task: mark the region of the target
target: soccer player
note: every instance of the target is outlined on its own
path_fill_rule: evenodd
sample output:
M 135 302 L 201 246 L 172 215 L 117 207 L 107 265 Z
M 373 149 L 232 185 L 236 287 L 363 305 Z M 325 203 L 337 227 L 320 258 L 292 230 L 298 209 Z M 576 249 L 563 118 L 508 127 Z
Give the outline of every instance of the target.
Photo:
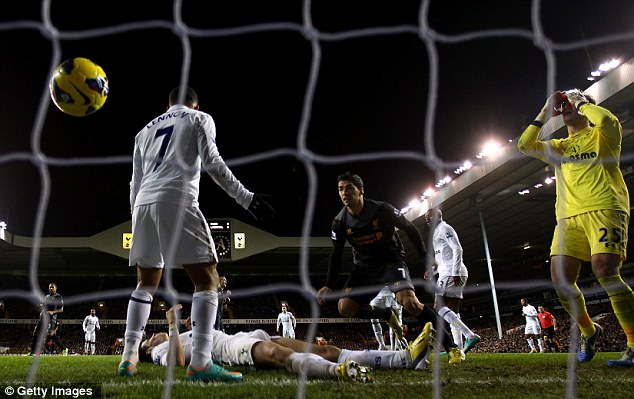
M 87 355 L 89 354 L 94 355 L 96 350 L 96 330 L 100 330 L 99 320 L 96 314 L 96 310 L 91 308 L 90 315 L 86 316 L 82 324 L 85 337 L 85 343 L 84 354 Z
M 209 114 L 199 111 L 198 96 L 190 87 L 177 87 L 170 92 L 168 110 L 145 125 L 135 138 L 132 179 L 130 185 L 130 201 L 132 213 L 132 241 L 129 264 L 137 269 L 137 285 L 129 300 L 126 319 L 125 342 L 118 373 L 123 376 L 135 375 L 139 344 L 150 313 L 153 296 L 159 285 L 164 267 L 183 268 L 195 287 L 191 306 L 193 350 L 187 373 L 187 380 L 208 381 L 241 380 L 241 374 L 229 372 L 211 362 L 212 331 L 217 312 L 219 275 L 216 268 L 218 259 L 207 221 L 198 206 L 198 199 L 201 169 L 207 172 L 218 185 L 241 206 L 246 209 L 259 221 L 272 219 L 274 211 L 262 196 L 248 191 L 233 174 L 220 155 L 216 143 L 216 131 L 214 121 Z
M 62 355 L 68 355 L 68 348 L 62 343 L 57 334 L 58 320 L 58 315 L 64 312 L 64 303 L 62 295 L 57 292 L 57 283 L 51 282 L 48 286 L 49 293 L 46 295 L 42 304 L 38 322 L 33 333 L 31 349 L 30 355 L 35 355 L 40 353 L 44 344 L 44 339 L 40 339 L 40 333 L 46 324 L 46 332 L 44 338 L 53 340 L 60 350 Z
M 431 208 L 425 213 L 425 219 L 431 231 L 435 262 L 431 271 L 438 274 L 436 286 L 434 309 L 449 323 L 454 341 L 460 349 L 467 353 L 480 341 L 480 336 L 474 333 L 460 318 L 460 307 L 464 289 L 468 278 L 468 270 L 463 261 L 463 250 L 456 232 L 453 227 L 443 220 L 442 213 L 439 209 Z M 426 270 L 425 279 L 431 278 L 430 273 Z M 464 334 L 466 342 L 462 343 Z
M 295 338 L 296 319 L 292 313 L 287 311 L 288 307 L 287 303 L 282 303 L 281 311 L 278 315 L 276 325 L 276 330 L 279 334 L 280 326 L 282 326 L 282 336 L 284 337 Z
M 402 325 L 402 307 L 396 300 L 395 294 L 387 286 L 382 288 L 380 292 L 370 301 L 370 306 L 377 307 L 390 308 L 395 310 L 400 324 Z M 371 319 L 371 323 L 375 337 L 379 345 L 378 350 L 384 350 L 388 349 L 384 340 L 383 331 L 380 319 Z M 407 345 L 404 337 L 403 340 L 395 340 L 394 330 L 390 327 L 389 329 L 390 345 L 390 350 L 397 350 L 405 349 Z
M 330 345 L 315 345 L 287 337 L 271 338 L 263 329 L 229 335 L 217 330 L 213 332 L 215 337 L 211 353 L 214 361 L 230 366 L 247 365 L 263 368 L 284 368 L 293 373 L 306 372 L 308 377 L 323 378 L 336 377 L 342 381 L 351 381 L 364 382 L 372 367 L 387 369 L 413 369 L 420 363 L 424 364 L 429 351 L 433 330 L 429 322 L 408 350 L 396 351 L 355 351 L 343 350 Z M 181 305 L 176 305 L 166 313 L 170 334 L 163 333 L 155 334 L 141 344 L 140 361 L 145 361 L 164 366 L 169 365 L 169 338 L 175 341 L 175 365 L 185 365 L 191 351 L 191 333 L 187 331 L 178 335 L 178 321 L 175 312 L 179 310 Z M 190 329 L 190 319 L 185 322 L 186 327 Z
M 546 345 L 546 349 L 552 352 L 560 352 L 560 345 L 555 335 L 557 328 L 557 321 L 555 317 L 549 312 L 545 310 L 543 306 L 538 306 L 538 316 L 543 335 L 544 342 Z
M 530 353 L 536 353 L 537 351 L 533 338 L 537 338 L 539 350 L 540 354 L 544 352 L 543 341 L 541 337 L 541 329 L 537 311 L 534 306 L 529 304 L 527 298 L 521 298 L 522 312 L 522 316 L 526 318 L 525 331 L 525 335 L 530 349 Z
M 228 282 L 225 276 L 219 276 L 218 301 L 218 308 L 214 328 L 218 330 L 224 331 L 224 325 L 222 321 L 223 312 L 227 307 L 230 300 L 231 291 L 227 289 Z
M 594 357 L 596 343 L 602 332 L 601 326 L 593 322 L 588 313 L 584 297 L 577 284 L 582 262 L 590 262 L 593 273 L 609 297 L 615 314 L 627 338 L 627 345 L 620 359 L 608 361 L 608 365 L 634 367 L 634 294 L 628 284 L 621 279 L 620 270 L 626 255 L 630 209 L 629 193 L 620 168 L 620 159 L 622 136 L 622 127 L 617 117 L 605 108 L 598 106 L 593 98 L 577 89 L 557 93 L 551 95 L 533 123 L 525 129 L 518 141 L 518 150 L 554 166 L 557 183 L 556 212 L 557 221 L 551 247 L 551 277 L 561 304 L 580 328 L 581 334 L 577 356 L 580 362 L 588 362 Z M 540 140 L 539 135 L 542 127 L 551 117 L 561 115 L 569 136 L 561 139 Z
M 393 328 L 398 340 L 403 339 L 403 330 L 396 314 L 391 308 L 374 307 L 369 304 L 374 295 L 356 294 L 354 290 L 372 286 L 388 286 L 395 294 L 398 302 L 423 325 L 428 322 L 437 323 L 442 343 L 449 355 L 449 364 L 459 364 L 464 360 L 465 356 L 446 331 L 443 321 L 433 309 L 422 304 L 416 296 L 405 259 L 405 251 L 396 229 L 400 229 L 405 232 L 418 253 L 420 261 L 424 264 L 426 260 L 426 252 L 420 232 L 402 213 L 390 204 L 365 198 L 365 190 L 363 181 L 360 176 L 348 172 L 337 177 L 339 195 L 344 207 L 333 220 L 331 233 L 333 248 L 329 261 L 326 283 L 317 293 L 318 303 L 325 304 L 327 295 L 332 291 L 340 270 L 346 241 L 352 245 L 354 264 L 350 275 L 344 286 L 344 295 L 338 301 L 339 312 L 342 316 L 386 320 L 389 326 Z

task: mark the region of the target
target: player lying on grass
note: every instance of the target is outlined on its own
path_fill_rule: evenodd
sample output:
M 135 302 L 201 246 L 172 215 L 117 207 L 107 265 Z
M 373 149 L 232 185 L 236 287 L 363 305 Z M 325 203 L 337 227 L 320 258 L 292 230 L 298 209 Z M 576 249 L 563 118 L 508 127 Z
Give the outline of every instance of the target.
M 432 329 L 429 322 L 418 337 L 410 345 L 409 349 L 401 351 L 350 351 L 327 345 L 314 345 L 294 339 L 283 337 L 271 338 L 263 329 L 231 335 L 218 331 L 214 331 L 214 344 L 212 348 L 212 360 L 227 366 L 249 365 L 261 368 L 284 368 L 293 373 L 305 373 L 308 378 L 337 378 L 342 381 L 367 382 L 372 367 L 381 368 L 415 368 L 421 364 L 425 364 L 426 357 L 429 352 Z M 191 353 L 191 335 L 189 331 L 179 334 L 177 312 L 182 306 L 176 305 L 166 312 L 170 334 L 162 333 L 155 334 L 140 344 L 140 361 L 166 366 L 170 363 L 172 355 L 175 366 L 185 366 Z M 174 343 L 175 354 L 170 353 L 170 337 Z

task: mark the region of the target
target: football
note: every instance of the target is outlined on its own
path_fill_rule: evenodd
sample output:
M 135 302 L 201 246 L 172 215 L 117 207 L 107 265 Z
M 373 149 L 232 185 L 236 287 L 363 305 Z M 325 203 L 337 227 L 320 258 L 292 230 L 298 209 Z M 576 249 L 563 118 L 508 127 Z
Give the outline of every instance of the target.
M 86 58 L 77 57 L 65 61 L 60 64 L 52 75 L 49 86 L 52 99 L 56 106 L 65 113 L 74 116 L 86 116 L 94 113 L 102 107 L 107 99 L 109 88 L 108 79 L 103 69 L 97 64 Z

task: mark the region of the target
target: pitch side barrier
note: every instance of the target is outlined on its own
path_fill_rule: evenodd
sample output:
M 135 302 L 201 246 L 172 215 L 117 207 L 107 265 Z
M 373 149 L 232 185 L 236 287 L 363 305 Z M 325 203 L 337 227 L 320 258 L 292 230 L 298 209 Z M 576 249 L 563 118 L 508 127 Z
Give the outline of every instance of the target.
M 323 324 L 338 324 L 361 323 L 369 323 L 368 319 L 346 318 L 296 318 L 297 324 L 308 324 L 312 323 Z M 278 319 L 223 319 L 223 324 L 228 325 L 253 325 L 276 324 Z M 0 324 L 37 324 L 39 319 L 0 319 Z M 110 320 L 99 320 L 99 325 L 125 325 L 126 319 L 112 319 Z M 58 319 L 59 324 L 81 325 L 84 319 Z M 166 319 L 150 319 L 147 324 L 150 325 L 167 325 Z

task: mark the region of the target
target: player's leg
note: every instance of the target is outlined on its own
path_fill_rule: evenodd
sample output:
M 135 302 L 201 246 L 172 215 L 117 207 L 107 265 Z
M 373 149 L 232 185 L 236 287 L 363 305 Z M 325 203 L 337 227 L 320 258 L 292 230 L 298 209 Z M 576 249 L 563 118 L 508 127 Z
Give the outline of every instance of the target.
M 553 346 L 551 340 L 549 339 L 548 332 L 544 330 L 543 339 L 544 348 L 544 352 L 554 352 Z
M 594 355 L 594 345 L 597 339 L 601 334 L 602 330 L 600 326 L 592 321 L 586 307 L 584 296 L 576 283 L 582 263 L 581 259 L 575 258 L 571 256 L 561 255 L 555 255 L 551 257 L 551 277 L 560 301 L 563 307 L 577 324 L 581 332 L 581 336 L 579 341 L 578 360 L 582 362 L 590 361 Z
M 68 349 L 61 341 L 55 330 L 53 330 L 49 332 L 49 336 L 55 344 L 59 349 L 61 354 L 65 356 L 68 354 Z
M 539 350 L 540 353 L 544 353 L 545 349 L 544 346 L 544 342 L 542 337 L 540 333 L 539 335 L 538 333 L 537 338 Z
M 45 329 L 47 323 L 44 319 L 46 316 L 42 314 L 35 327 L 33 332 L 30 355 L 34 355 L 42 351 L 45 341 L 46 337 L 46 327 Z
M 455 364 L 459 363 L 465 359 L 464 353 L 457 346 L 454 342 L 452 337 L 448 330 L 446 321 L 431 307 L 421 303 L 416 296 L 413 289 L 406 289 L 396 293 L 396 298 L 398 302 L 402 304 L 404 309 L 415 317 L 424 326 L 430 321 L 436 330 L 436 340 L 440 340 L 440 342 L 450 356 L 449 360 L 451 364 Z
M 592 256 L 592 268 L 599 282 L 607 293 L 616 317 L 626 336 L 627 342 L 625 350 L 620 359 L 608 361 L 608 365 L 613 365 L 630 367 L 634 367 L 634 295 L 631 288 L 622 279 L 620 275 L 620 270 L 621 262 L 618 255 L 608 254 L 598 254 Z
M 338 362 L 339 356 L 342 350 L 332 345 L 316 345 L 300 340 L 283 337 L 278 337 L 271 340 L 281 346 L 288 348 L 299 353 L 313 353 L 333 362 Z
M 213 343 L 213 330 L 218 303 L 217 289 L 219 280 L 215 262 L 211 263 L 184 264 L 183 267 L 194 285 L 194 293 L 192 297 L 191 315 L 192 337 L 192 347 L 190 364 L 188 365 L 186 379 L 192 381 L 238 381 L 242 379 L 242 374 L 238 372 L 231 372 L 218 365 L 214 364 L 211 358 Z
M 354 296 L 354 287 L 361 287 L 370 286 L 378 283 L 359 273 L 352 272 L 344 286 L 345 296 L 339 299 L 338 304 L 338 309 L 340 314 L 345 317 L 356 317 L 362 319 L 380 319 L 388 321 L 388 325 L 392 318 L 398 324 L 397 328 L 400 330 L 396 333 L 402 335 L 402 329 L 393 311 L 382 306 L 374 306 L 370 304 L 374 297 L 366 295 Z
M 138 360 L 138 348 L 142 340 L 146 323 L 149 317 L 154 294 L 160 283 L 164 262 L 161 251 L 161 245 L 153 216 L 156 204 L 135 207 L 132 216 L 132 232 L 135 238 L 134 242 L 130 250 L 129 265 L 135 267 L 137 272 L 137 284 L 135 290 L 131 293 L 127 308 L 126 325 L 124 336 L 124 346 L 118 370 L 120 376 L 131 376 L 135 374 Z
M 195 369 L 202 369 L 211 361 L 212 337 L 213 326 L 218 304 L 218 298 L 216 289 L 219 279 L 215 263 L 203 263 L 197 264 L 182 265 L 184 269 L 190 278 L 194 286 L 194 293 L 192 299 L 191 315 L 192 331 L 192 353 L 190 366 Z
M 96 333 L 94 330 L 90 335 L 91 351 L 91 355 L 95 355 L 96 351 Z
M 309 352 L 320 356 L 329 361 L 341 364 L 350 361 L 354 361 L 361 365 L 373 368 L 378 368 L 388 369 L 395 368 L 412 368 L 411 359 L 409 354 L 409 350 L 394 351 L 380 350 L 368 350 L 356 351 L 341 349 L 335 346 L 329 345 L 317 345 L 298 340 L 280 337 L 272 341 L 282 346 L 288 348 L 298 353 L 302 353 Z
M 137 266 L 137 284 L 136 288 L 132 293 L 129 300 L 126 317 L 126 327 L 124 335 L 124 346 L 118 371 L 121 376 L 131 376 L 135 374 L 138 360 L 138 349 L 143 337 L 143 332 L 150 314 L 154 294 L 160 283 L 162 275 L 162 268 L 152 268 Z
M 533 334 L 529 333 L 527 329 L 527 333 L 525 334 L 528 345 L 530 349 L 530 353 L 536 353 L 537 350 L 536 349 L 533 337 Z
M 378 344 L 378 349 L 382 350 L 386 348 L 383 331 L 381 324 L 381 319 L 376 318 L 370 320 L 373 333 Z M 371 307 L 386 307 L 386 294 L 391 295 L 393 294 L 388 289 L 387 293 L 382 289 L 370 302 Z
M 371 319 L 371 324 L 374 335 L 378 343 L 378 349 L 382 350 L 386 348 L 386 347 L 383 336 L 383 332 L 380 319 Z

